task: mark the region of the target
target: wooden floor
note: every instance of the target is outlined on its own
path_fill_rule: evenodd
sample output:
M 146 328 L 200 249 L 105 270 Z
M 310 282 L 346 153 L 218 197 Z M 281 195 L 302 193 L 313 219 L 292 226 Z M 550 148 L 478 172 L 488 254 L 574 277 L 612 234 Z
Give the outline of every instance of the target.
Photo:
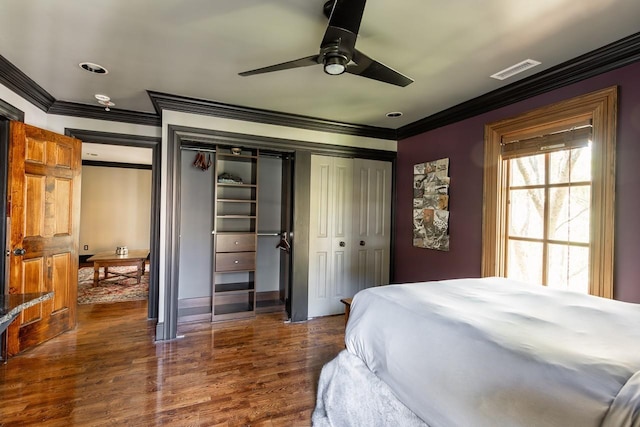
M 283 314 L 261 314 L 255 319 L 215 325 L 203 324 L 182 326 L 179 332 L 185 337 L 171 342 L 153 344 L 154 325 L 146 319 L 146 302 L 128 302 L 119 304 L 79 305 L 78 328 L 12 359 L 0 368 L 0 426 L 25 425 L 52 426 L 156 426 L 308 426 L 315 401 L 316 388 L 321 367 L 344 348 L 344 316 L 336 316 L 312 320 L 304 323 L 285 324 Z

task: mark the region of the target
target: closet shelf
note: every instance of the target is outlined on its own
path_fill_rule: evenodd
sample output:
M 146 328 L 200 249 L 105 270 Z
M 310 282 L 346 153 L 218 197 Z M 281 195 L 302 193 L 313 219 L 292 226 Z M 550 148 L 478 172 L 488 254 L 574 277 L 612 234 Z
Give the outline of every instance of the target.
M 255 188 L 258 186 L 255 184 L 237 183 L 233 183 L 217 182 L 217 186 L 244 188 Z
M 239 282 L 235 283 L 215 284 L 215 293 L 223 293 L 227 294 L 236 293 L 242 293 L 251 292 L 255 291 L 255 286 L 254 282 Z
M 218 197 L 217 202 L 232 203 L 257 203 L 257 201 L 252 199 L 225 199 L 219 198 Z
M 215 307 L 214 318 L 221 316 L 227 315 L 244 313 L 248 314 L 254 312 L 254 305 L 251 303 L 235 303 L 231 304 L 216 305 Z
M 257 239 L 256 234 L 258 207 L 258 149 L 234 147 L 217 147 L 216 156 L 216 166 L 219 173 L 218 178 L 230 178 L 227 182 L 216 182 L 214 212 L 216 237 L 215 244 L 213 299 L 213 321 L 230 320 L 255 316 L 256 289 L 255 284 Z M 240 153 L 233 154 L 234 150 Z

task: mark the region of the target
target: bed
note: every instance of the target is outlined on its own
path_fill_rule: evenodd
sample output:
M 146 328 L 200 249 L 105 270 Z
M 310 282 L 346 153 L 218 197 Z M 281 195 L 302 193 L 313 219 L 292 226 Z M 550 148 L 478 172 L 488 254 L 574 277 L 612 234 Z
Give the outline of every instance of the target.
M 313 426 L 415 426 L 448 427 L 521 426 L 640 427 L 640 305 L 525 284 L 504 278 L 450 280 L 387 286 L 363 290 L 354 297 L 345 336 L 346 349 L 324 367 L 319 380 L 316 406 L 312 418 Z

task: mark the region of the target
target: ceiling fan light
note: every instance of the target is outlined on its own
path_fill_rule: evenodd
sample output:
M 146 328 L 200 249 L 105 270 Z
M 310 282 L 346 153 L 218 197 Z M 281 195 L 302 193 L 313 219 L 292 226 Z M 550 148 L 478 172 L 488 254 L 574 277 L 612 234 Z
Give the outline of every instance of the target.
M 324 63 L 324 70 L 326 74 L 333 75 L 339 75 L 345 72 L 346 68 L 346 57 L 339 55 L 332 55 L 326 57 Z

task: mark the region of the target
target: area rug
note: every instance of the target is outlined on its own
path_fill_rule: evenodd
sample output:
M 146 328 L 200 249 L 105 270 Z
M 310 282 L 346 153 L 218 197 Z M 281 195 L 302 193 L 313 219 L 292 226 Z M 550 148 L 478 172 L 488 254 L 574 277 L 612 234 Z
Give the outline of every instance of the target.
M 97 304 L 139 300 L 146 300 L 148 297 L 148 265 L 145 274 L 142 276 L 140 284 L 137 284 L 135 278 L 129 278 L 125 276 L 116 276 L 111 274 L 124 273 L 132 274 L 136 272 L 136 267 L 109 267 L 109 279 L 100 281 L 97 286 L 93 287 L 93 281 L 94 271 L 93 267 L 80 267 L 78 274 L 78 304 Z M 100 278 L 104 278 L 104 269 L 100 267 Z

